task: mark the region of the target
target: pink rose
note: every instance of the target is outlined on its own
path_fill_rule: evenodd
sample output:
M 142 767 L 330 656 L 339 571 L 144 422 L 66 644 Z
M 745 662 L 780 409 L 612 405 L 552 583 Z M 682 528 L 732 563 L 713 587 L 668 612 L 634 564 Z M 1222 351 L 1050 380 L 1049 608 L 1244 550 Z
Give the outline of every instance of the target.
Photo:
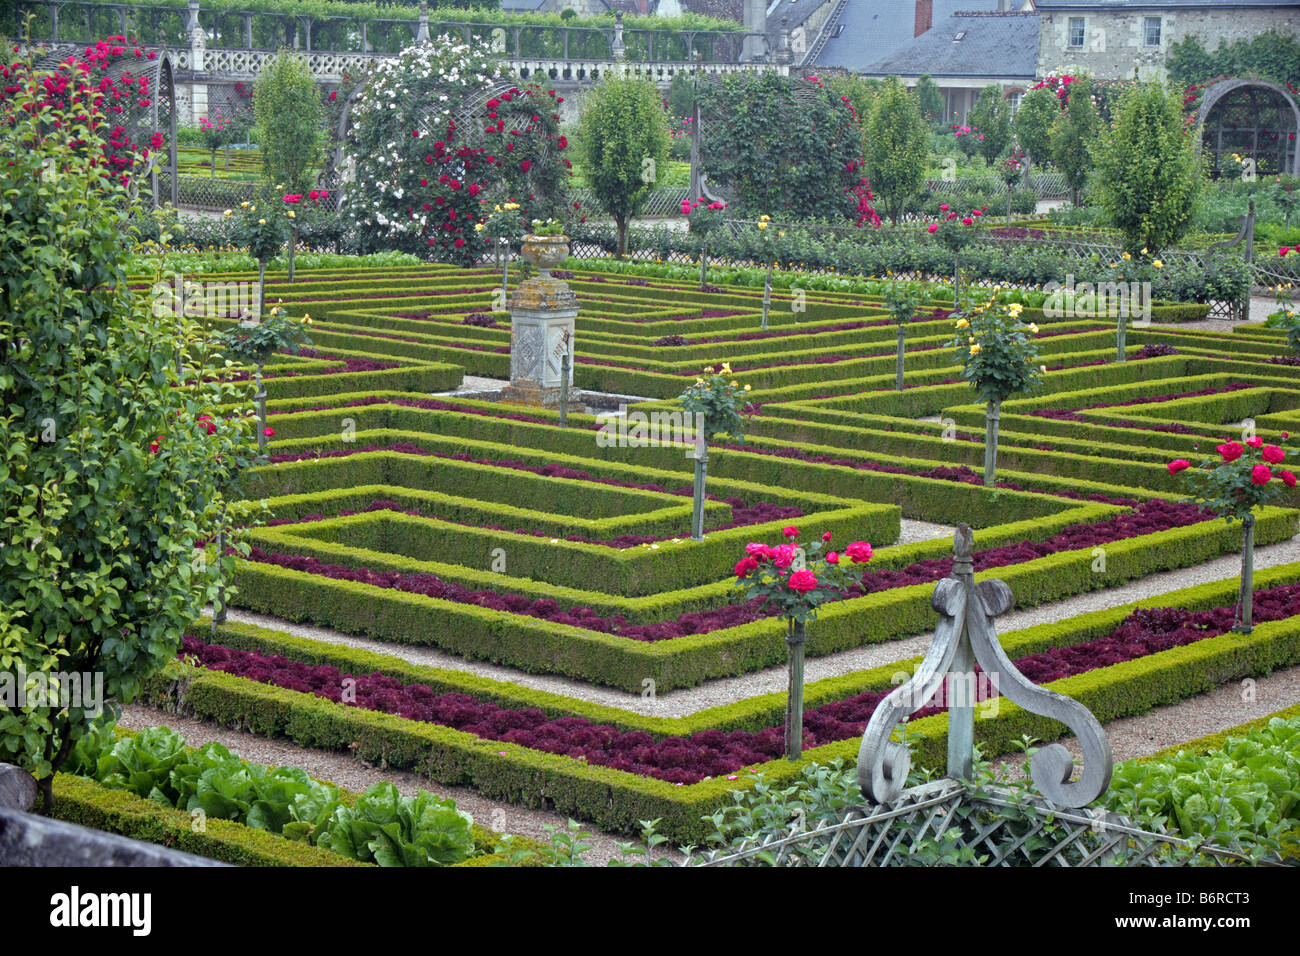
M 1225 463 L 1229 463 L 1238 459 L 1242 454 L 1244 450 L 1240 444 L 1235 442 L 1229 442 L 1216 447 L 1216 449 L 1221 455 Z
M 271 427 L 267 427 L 263 429 L 263 433 L 267 438 L 275 436 L 275 432 Z
M 802 593 L 814 590 L 818 585 L 817 579 L 813 572 L 806 570 L 793 572 L 789 577 L 788 584 L 790 589 Z
M 873 550 L 870 544 L 863 541 L 850 543 L 845 549 L 845 552 L 854 563 L 864 563 L 870 560 L 873 555 Z
M 1185 459 L 1180 459 L 1169 462 L 1167 466 L 1170 474 L 1173 475 L 1190 467 L 1190 462 Z
M 932 234 L 936 232 L 939 227 L 938 224 L 933 224 L 933 223 L 928 226 L 928 232 Z
M 792 564 L 796 554 L 796 548 L 792 545 L 786 544 L 771 549 L 770 555 L 774 565 L 781 570 L 787 568 Z
M 783 536 L 792 539 L 797 538 L 799 532 L 797 528 L 793 526 L 787 526 L 781 532 Z
M 1245 444 L 1253 448 L 1260 448 L 1263 444 L 1263 439 L 1257 436 L 1247 439 Z
M 1297 483 L 1296 477 L 1290 470 L 1281 470 L 1279 475 L 1284 483 L 1288 488 L 1295 488 Z
M 1267 445 L 1262 448 L 1261 455 L 1264 461 L 1273 464 L 1280 463 L 1285 457 L 1285 453 L 1280 447 L 1272 445 Z
M 834 565 L 838 565 L 840 558 L 839 553 L 834 551 L 827 553 L 826 558 L 827 563 Z
M 747 555 L 753 557 L 759 561 L 768 559 L 771 555 L 771 550 L 768 545 L 761 543 L 748 543 L 745 549 Z
M 1291 251 L 1291 247 L 1286 246 L 1282 246 L 1279 250 L 1279 257 L 1283 258 Z
M 1251 473 L 1251 480 L 1254 485 L 1265 485 L 1272 477 L 1271 471 L 1266 465 L 1260 464 L 1253 467 Z
M 823 542 L 830 542 L 832 535 L 830 531 L 823 533 L 822 538 Z

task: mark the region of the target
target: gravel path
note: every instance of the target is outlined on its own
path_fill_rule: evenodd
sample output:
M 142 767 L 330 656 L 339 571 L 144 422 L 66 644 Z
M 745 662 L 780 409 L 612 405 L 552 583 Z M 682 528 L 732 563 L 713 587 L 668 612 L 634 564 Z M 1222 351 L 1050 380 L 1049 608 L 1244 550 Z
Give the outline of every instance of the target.
M 1148 755 L 1157 751 L 1259 719 L 1300 702 L 1300 667 L 1293 667 L 1270 675 L 1222 685 L 1214 690 L 1143 715 L 1116 720 L 1105 725 L 1115 763 Z M 1013 755 L 996 762 L 999 767 L 1023 767 L 1024 755 Z M 1075 737 L 1060 739 L 1077 761 L 1082 755 Z
M 401 658 L 412 663 L 469 673 L 648 715 L 680 717 L 715 706 L 786 689 L 786 671 L 783 665 L 744 675 L 714 680 L 701 686 L 665 692 L 652 699 L 567 678 L 523 673 L 511 668 L 463 658 L 431 648 L 398 644 L 345 634 L 326 628 L 288 622 L 277 618 L 231 609 L 229 618 L 336 645 L 360 648 Z M 1240 556 L 1227 555 L 1194 567 L 1157 574 L 1124 585 L 1079 595 L 1069 599 L 1004 615 L 997 623 L 1000 634 L 1153 597 L 1168 592 L 1235 576 L 1240 570 Z M 807 659 L 804 676 L 808 682 L 900 661 L 924 654 L 933 636 L 926 634 Z M 1300 561 L 1300 536 L 1283 543 L 1256 549 L 1255 566 L 1259 569 Z
M 183 717 L 140 705 L 129 705 L 123 708 L 122 726 L 138 730 L 163 724 L 182 734 L 189 745 L 198 747 L 215 740 L 244 759 L 270 766 L 289 766 L 301 768 L 316 778 L 359 793 L 377 782 L 392 781 L 403 795 L 414 795 L 417 789 L 425 789 L 455 800 L 458 807 L 471 814 L 476 822 L 499 832 L 517 834 L 548 842 L 545 825 L 566 829 L 567 817 L 550 811 L 530 809 L 490 800 L 469 787 L 440 785 L 416 774 L 391 768 L 380 770 L 351 756 L 300 747 L 282 739 L 270 739 L 247 732 L 227 729 L 212 723 Z M 607 861 L 620 858 L 618 842 L 628 842 L 627 838 L 610 835 L 590 826 L 583 826 L 591 835 L 592 850 L 585 857 L 593 865 L 604 866 Z M 655 852 L 654 857 L 669 856 L 680 860 L 680 854 Z

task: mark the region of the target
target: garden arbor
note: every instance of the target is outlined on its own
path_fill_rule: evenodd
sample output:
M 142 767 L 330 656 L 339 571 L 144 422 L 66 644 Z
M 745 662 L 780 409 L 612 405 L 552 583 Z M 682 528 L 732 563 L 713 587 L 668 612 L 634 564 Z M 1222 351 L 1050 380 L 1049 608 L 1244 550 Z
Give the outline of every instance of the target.
M 1205 149 L 1213 158 L 1213 169 L 1237 168 L 1231 154 L 1254 160 L 1256 175 L 1300 174 L 1300 156 L 1297 152 L 1297 134 L 1300 130 L 1300 108 L 1284 88 L 1272 82 L 1256 79 L 1236 78 L 1220 81 L 1206 90 L 1198 110 L 1198 124 Z

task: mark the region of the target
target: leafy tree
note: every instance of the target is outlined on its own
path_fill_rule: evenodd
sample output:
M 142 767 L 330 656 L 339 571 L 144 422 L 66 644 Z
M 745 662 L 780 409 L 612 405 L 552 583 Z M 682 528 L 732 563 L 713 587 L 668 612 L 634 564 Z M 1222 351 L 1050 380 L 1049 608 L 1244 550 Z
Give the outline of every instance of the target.
M 1091 145 L 1099 130 L 1100 120 L 1091 95 L 1091 79 L 1079 79 L 1072 87 L 1067 107 L 1053 123 L 1050 137 L 1053 162 L 1064 175 L 1071 188 L 1073 205 L 1078 205 L 1080 192 L 1086 183 L 1092 168 Z
M 52 802 L 52 778 L 82 736 L 114 719 L 120 706 L 139 696 L 145 681 L 175 657 L 183 634 L 217 592 L 219 572 L 231 572 L 234 556 L 217 554 L 216 537 L 249 523 L 247 506 L 230 499 L 240 470 L 253 459 L 252 419 L 228 409 L 247 398 L 247 385 L 220 381 L 224 367 L 203 343 L 190 290 L 157 283 L 152 295 L 133 290 L 127 275 L 140 273 L 142 263 L 127 253 L 135 219 L 144 214 L 127 181 L 139 162 L 121 154 L 107 177 L 99 139 L 115 122 L 80 91 L 53 105 L 46 81 L 82 84 L 71 66 L 43 75 L 29 65 L 11 78 L 0 106 L 0 147 L 7 158 L 0 226 L 0 483 L 5 530 L 0 549 L 0 679 L 10 679 L 0 715 L 0 761 L 15 763 L 37 776 L 47 807 Z
M 311 186 L 311 172 L 321 159 L 326 140 L 323 124 L 323 106 L 310 69 L 302 56 L 283 48 L 263 68 L 255 84 L 254 107 L 264 175 L 267 182 L 292 194 L 306 193 Z M 291 231 L 289 254 L 289 280 L 293 279 L 298 230 L 295 225 Z
M 703 160 L 711 181 L 732 192 L 746 215 L 766 214 L 797 218 L 843 219 L 854 214 L 857 199 L 853 192 L 864 178 L 858 168 L 861 154 L 861 126 L 844 93 L 821 81 L 792 80 L 774 73 L 739 73 L 702 86 L 700 92 L 705 119 L 701 132 Z
M 1051 128 L 1061 111 L 1058 95 L 1045 86 L 1030 91 L 1023 96 L 1013 121 L 1013 129 L 1019 145 L 1028 155 L 1031 162 L 1041 165 L 1051 161 Z
M 578 129 L 584 171 L 597 202 L 616 222 L 618 254 L 626 254 L 628 221 L 638 214 L 654 186 L 658 171 L 666 161 L 669 145 L 669 131 L 657 88 L 645 80 L 607 75 L 585 96 Z
M 940 124 L 945 120 L 945 102 L 940 88 L 930 75 L 926 74 L 919 77 L 914 89 L 920 111 L 926 122 L 933 126 Z
M 989 86 L 982 90 L 968 117 L 968 124 L 977 129 L 976 149 L 989 166 L 1009 144 L 1011 140 L 1011 123 L 1009 107 L 999 87 Z
M 894 77 L 888 77 L 872 105 L 870 114 L 866 121 L 865 148 L 865 172 L 877 196 L 883 199 L 885 211 L 894 223 L 898 222 L 908 200 L 918 193 L 922 187 L 926 157 L 926 137 L 925 124 L 915 97 Z
M 678 120 L 684 120 L 692 115 L 694 103 L 694 89 L 692 79 L 686 72 L 677 72 L 673 77 L 665 100 L 668 113 Z
M 850 74 L 846 76 L 829 78 L 826 82 L 835 93 L 841 97 L 848 96 L 848 101 L 860 122 L 864 123 L 872 110 L 872 106 L 883 85 L 881 79 L 864 77 L 856 74 Z
M 1145 83 L 1131 89 L 1120 101 L 1114 121 L 1107 133 L 1094 143 L 1096 198 L 1112 225 L 1121 232 L 1124 249 L 1131 254 L 1155 254 L 1177 242 L 1191 224 L 1202 179 L 1197 144 L 1183 122 L 1179 100 L 1159 83 Z

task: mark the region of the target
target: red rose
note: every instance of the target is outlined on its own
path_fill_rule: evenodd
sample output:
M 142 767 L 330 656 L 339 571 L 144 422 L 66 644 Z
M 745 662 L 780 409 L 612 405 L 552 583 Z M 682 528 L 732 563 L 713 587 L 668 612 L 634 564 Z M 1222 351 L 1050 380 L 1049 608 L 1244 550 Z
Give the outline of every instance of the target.
M 830 531 L 823 533 L 822 538 L 823 542 L 830 542 L 832 535 Z
M 1290 470 L 1283 470 L 1278 473 L 1281 479 L 1288 488 L 1295 488 L 1297 483 L 1296 477 Z
M 267 427 L 263 429 L 264 436 L 268 437 L 274 437 L 275 433 L 274 429 Z
M 746 545 L 745 551 L 747 555 L 755 558 L 760 561 L 765 560 L 770 556 L 770 547 L 762 543 L 753 542 Z
M 1291 250 L 1291 247 L 1286 246 L 1282 246 L 1279 250 L 1279 256 L 1284 258 Z
M 793 562 L 797 550 L 793 545 L 787 544 L 775 547 L 770 550 L 770 557 L 776 567 L 781 569 L 788 568 Z
M 841 556 L 836 552 L 832 551 L 827 553 L 826 560 L 829 564 L 838 565 Z
M 973 225 L 973 218 L 969 217 L 963 217 L 962 221 L 963 225 L 969 226 Z
M 1260 448 L 1263 444 L 1263 439 L 1257 436 L 1251 438 L 1246 440 L 1246 445 L 1247 445 L 1253 448 Z
M 1285 453 L 1280 447 L 1272 445 L 1267 445 L 1262 448 L 1261 455 L 1264 461 L 1273 464 L 1280 463 L 1285 457 Z
M 151 452 L 157 454 L 160 448 L 160 443 L 163 437 L 164 436 L 159 435 L 155 441 L 151 443 L 149 447 Z
M 932 223 L 928 227 L 928 232 L 932 234 L 936 232 L 940 225 Z
M 845 553 L 852 559 L 854 563 L 864 563 L 870 560 L 873 555 L 873 550 L 870 544 L 866 542 L 860 541 L 852 543 L 845 548 Z
M 813 590 L 818 586 L 818 582 L 813 572 L 806 570 L 793 572 L 790 576 L 787 583 L 791 590 L 803 593 Z
M 1185 459 L 1178 459 L 1168 463 L 1167 467 L 1171 475 L 1176 474 L 1190 467 L 1190 462 Z
M 530 170 L 532 165 L 530 160 L 523 160 L 520 164 L 520 168 L 522 172 L 526 173 Z
M 1266 465 L 1260 464 L 1253 467 L 1251 473 L 1251 480 L 1253 484 L 1260 485 L 1266 484 L 1272 477 L 1271 471 Z
M 1244 450 L 1240 444 L 1235 442 L 1229 442 L 1216 447 L 1216 449 L 1221 455 L 1225 463 L 1229 463 L 1238 459 L 1242 454 Z
M 754 570 L 758 567 L 759 562 L 753 556 L 746 556 L 736 563 L 734 570 L 737 578 L 745 578 Z
M 782 529 L 782 535 L 788 538 L 793 539 L 797 537 L 799 532 L 795 526 L 788 526 Z

